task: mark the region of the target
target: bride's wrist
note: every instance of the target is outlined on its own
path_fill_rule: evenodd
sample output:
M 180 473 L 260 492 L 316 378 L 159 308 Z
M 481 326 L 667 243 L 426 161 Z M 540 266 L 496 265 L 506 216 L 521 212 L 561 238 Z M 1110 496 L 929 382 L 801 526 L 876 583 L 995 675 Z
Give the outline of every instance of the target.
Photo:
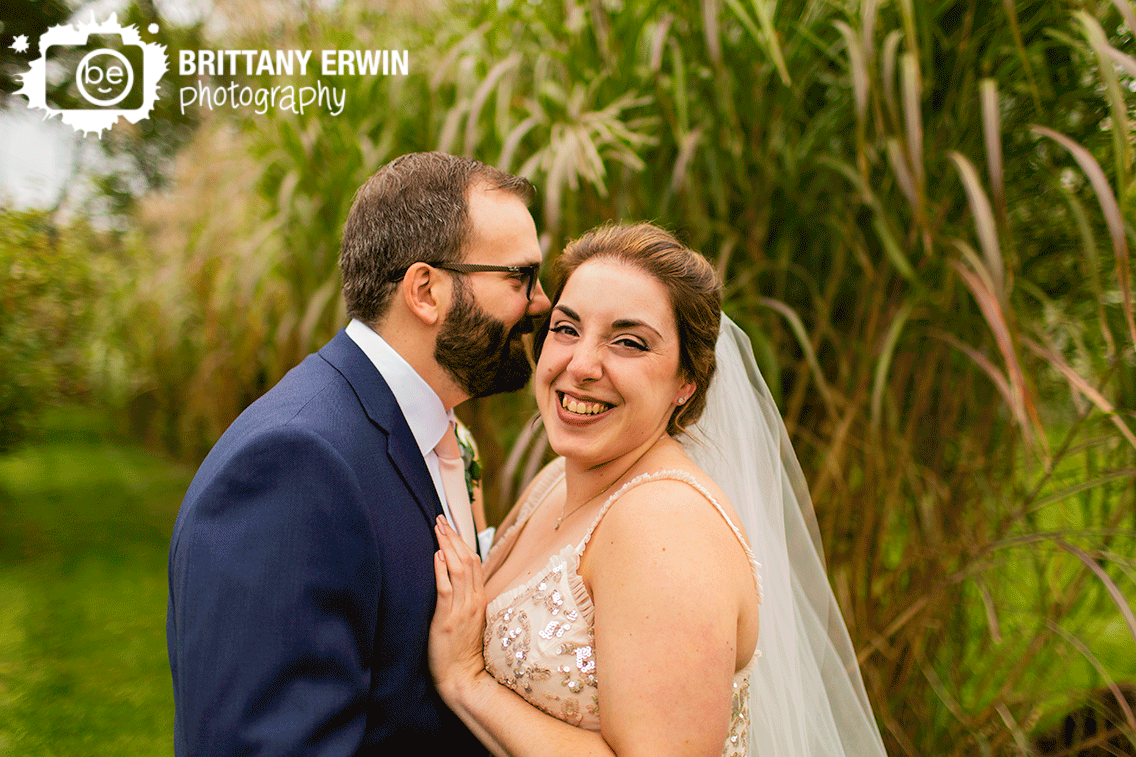
M 469 709 L 469 704 L 482 696 L 487 684 L 496 686 L 496 682 L 488 672 L 483 669 L 470 676 L 453 679 L 439 684 L 439 692 L 444 702 L 452 709 Z

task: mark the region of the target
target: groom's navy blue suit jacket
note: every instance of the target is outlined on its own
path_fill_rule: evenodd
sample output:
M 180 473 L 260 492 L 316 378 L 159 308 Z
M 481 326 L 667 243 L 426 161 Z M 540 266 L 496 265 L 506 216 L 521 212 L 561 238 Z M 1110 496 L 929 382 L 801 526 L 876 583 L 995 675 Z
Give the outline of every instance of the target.
M 205 459 L 187 492 L 174 528 L 169 565 L 168 645 L 175 696 L 175 752 L 179 757 L 241 755 L 486 754 L 481 746 L 439 699 L 430 680 L 426 652 L 428 629 L 435 603 L 433 523 L 442 510 L 422 455 L 387 384 L 358 346 L 342 330 L 316 354 L 310 355 L 234 421 Z

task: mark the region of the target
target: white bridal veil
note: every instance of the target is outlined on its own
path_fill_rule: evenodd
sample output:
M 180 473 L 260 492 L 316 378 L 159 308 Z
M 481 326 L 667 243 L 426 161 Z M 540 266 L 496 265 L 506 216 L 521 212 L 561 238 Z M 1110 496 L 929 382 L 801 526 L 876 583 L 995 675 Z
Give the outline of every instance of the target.
M 761 569 L 763 591 L 758 646 L 762 653 L 751 678 L 751 719 L 748 755 L 764 757 L 867 757 L 886 754 L 863 685 L 853 648 L 826 574 L 815 517 L 805 481 L 778 410 L 756 364 L 748 336 L 724 314 L 716 349 L 717 370 L 708 394 L 706 410 L 683 442 L 692 458 L 724 491 L 738 512 Z

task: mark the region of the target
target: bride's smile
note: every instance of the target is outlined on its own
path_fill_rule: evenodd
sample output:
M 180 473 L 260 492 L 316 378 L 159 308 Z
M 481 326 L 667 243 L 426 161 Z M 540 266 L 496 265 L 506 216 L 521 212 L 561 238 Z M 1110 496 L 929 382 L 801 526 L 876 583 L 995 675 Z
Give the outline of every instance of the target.
M 650 444 L 665 434 L 667 423 L 679 402 L 694 390 L 682 377 L 679 368 L 679 340 L 669 293 L 663 284 L 640 269 L 611 259 L 602 258 L 586 262 L 570 277 L 553 312 L 536 371 L 536 394 L 551 446 L 559 454 L 595 467 L 641 453 L 645 444 Z M 596 297 L 599 292 L 618 293 L 618 297 Z

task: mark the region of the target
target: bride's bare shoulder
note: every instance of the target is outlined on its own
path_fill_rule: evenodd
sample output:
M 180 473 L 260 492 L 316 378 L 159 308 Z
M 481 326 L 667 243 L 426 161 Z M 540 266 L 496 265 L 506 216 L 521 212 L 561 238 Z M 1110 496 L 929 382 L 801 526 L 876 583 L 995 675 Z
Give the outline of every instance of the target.
M 694 466 L 656 472 L 628 489 L 613 503 L 596 528 L 589 546 L 598 562 L 650 560 L 659 564 L 675 561 L 697 570 L 701 566 L 713 565 L 716 558 L 732 559 L 737 551 L 736 541 L 722 516 L 709 500 L 707 493 L 716 500 L 728 514 L 733 511 L 720 489 Z

